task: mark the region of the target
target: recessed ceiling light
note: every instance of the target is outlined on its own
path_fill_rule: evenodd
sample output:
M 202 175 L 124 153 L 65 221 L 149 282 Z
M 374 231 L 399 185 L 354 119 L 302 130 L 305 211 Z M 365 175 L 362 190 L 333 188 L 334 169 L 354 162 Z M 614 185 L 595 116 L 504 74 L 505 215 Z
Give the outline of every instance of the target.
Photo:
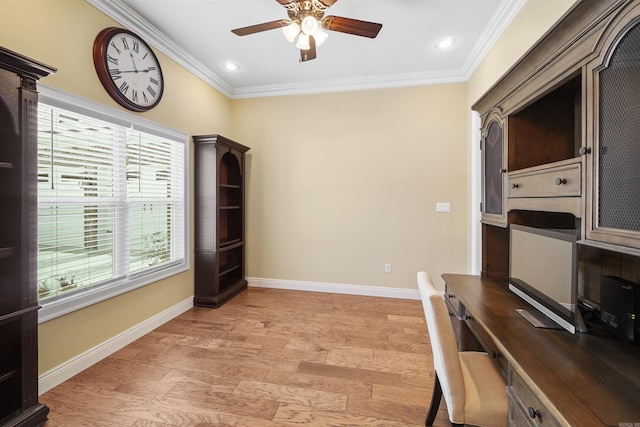
M 435 47 L 441 50 L 445 50 L 451 48 L 455 43 L 455 39 L 451 37 L 441 39 L 436 43 Z
M 240 67 L 239 65 L 233 62 L 230 62 L 228 61 L 223 64 L 223 68 L 228 71 L 238 71 Z

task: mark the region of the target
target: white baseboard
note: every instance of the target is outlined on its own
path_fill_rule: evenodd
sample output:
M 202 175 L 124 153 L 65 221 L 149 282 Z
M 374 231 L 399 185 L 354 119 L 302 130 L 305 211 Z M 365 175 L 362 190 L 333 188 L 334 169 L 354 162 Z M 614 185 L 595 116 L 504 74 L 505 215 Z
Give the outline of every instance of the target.
M 119 334 L 83 353 L 44 373 L 39 376 L 39 394 L 43 394 L 58 385 L 141 337 L 193 307 L 193 296 L 183 301 L 131 328 Z
M 281 289 L 343 294 L 380 297 L 419 300 L 420 294 L 418 289 L 396 288 L 355 285 L 315 282 L 274 279 L 256 278 L 247 277 L 249 287 Z

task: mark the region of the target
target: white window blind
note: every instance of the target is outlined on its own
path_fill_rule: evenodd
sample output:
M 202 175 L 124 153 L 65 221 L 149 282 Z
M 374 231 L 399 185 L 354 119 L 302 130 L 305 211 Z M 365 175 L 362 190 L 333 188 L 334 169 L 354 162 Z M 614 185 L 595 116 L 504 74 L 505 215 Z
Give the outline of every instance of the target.
M 44 95 L 38 107 L 38 287 L 45 318 L 51 318 L 178 272 L 188 269 L 186 229 L 186 186 L 185 171 L 186 145 L 183 139 L 137 130 L 135 125 L 123 126 L 121 113 L 111 121 L 104 106 L 93 116 L 85 114 L 91 111 L 90 101 L 76 108 L 82 113 L 61 108 L 65 103 Z M 154 127 L 146 122 L 140 128 L 147 130 Z

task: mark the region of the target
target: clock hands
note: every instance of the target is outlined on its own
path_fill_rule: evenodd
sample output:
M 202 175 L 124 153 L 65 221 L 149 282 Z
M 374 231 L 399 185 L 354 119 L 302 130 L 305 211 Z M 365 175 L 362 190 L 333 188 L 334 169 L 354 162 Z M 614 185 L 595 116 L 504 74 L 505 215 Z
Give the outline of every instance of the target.
M 118 74 L 133 73 L 147 73 L 153 71 L 157 69 L 156 67 L 149 67 L 149 68 L 142 70 L 136 70 L 138 69 L 131 70 L 127 70 L 111 69 L 110 71 L 112 75 Z

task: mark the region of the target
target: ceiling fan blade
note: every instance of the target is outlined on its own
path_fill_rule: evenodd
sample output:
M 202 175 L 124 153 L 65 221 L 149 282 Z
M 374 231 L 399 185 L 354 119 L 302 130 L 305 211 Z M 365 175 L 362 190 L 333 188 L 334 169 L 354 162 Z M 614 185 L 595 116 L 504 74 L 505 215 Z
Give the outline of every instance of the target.
M 284 6 L 285 5 L 290 4 L 288 3 L 293 3 L 293 0 L 275 0 L 279 3 Z
M 316 44 L 315 40 L 313 36 L 309 36 L 309 42 L 310 48 L 307 50 L 300 50 L 301 58 L 301 62 L 303 62 L 311 60 L 316 59 Z
M 264 31 L 275 29 L 283 27 L 289 24 L 291 22 L 288 20 L 278 20 L 254 25 L 230 30 L 235 34 L 239 36 L 243 36 L 252 34 Z
M 324 29 L 355 35 L 372 38 L 376 37 L 382 27 L 382 24 L 335 16 L 327 16 L 322 21 L 322 25 Z
M 321 3 L 328 8 L 329 7 L 330 7 L 338 1 L 336 0 L 319 0 L 320 4 Z M 281 0 L 277 0 L 279 1 Z

